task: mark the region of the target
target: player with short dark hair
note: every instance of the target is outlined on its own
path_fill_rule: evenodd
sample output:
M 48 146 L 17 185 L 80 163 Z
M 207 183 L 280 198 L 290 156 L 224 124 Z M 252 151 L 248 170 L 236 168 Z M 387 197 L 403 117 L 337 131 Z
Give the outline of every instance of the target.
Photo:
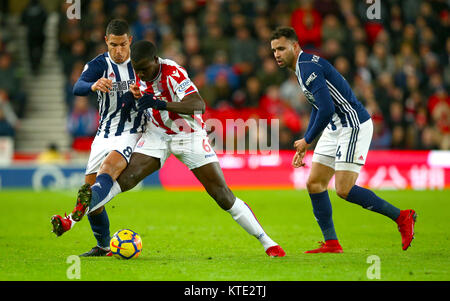
M 318 249 L 308 251 L 305 253 L 342 253 L 343 250 L 337 238 L 332 218 L 332 208 L 327 189 L 331 178 L 335 176 L 336 191 L 339 197 L 368 209 L 384 215 L 396 222 L 402 237 L 402 248 L 406 251 L 414 237 L 414 229 L 416 214 L 413 209 L 403 210 L 399 209 L 379 197 L 371 191 L 355 184 L 361 168 L 365 163 L 372 137 L 373 129 L 371 117 L 361 103 L 357 100 L 348 83 L 329 62 L 318 56 L 304 52 L 300 47 L 297 36 L 293 28 L 287 27 L 278 27 L 271 36 L 271 49 L 278 65 L 282 68 L 288 68 L 295 72 L 300 86 L 308 101 L 312 106 L 312 111 L 307 129 L 303 138 L 295 141 L 294 145 L 296 152 L 292 163 L 295 168 L 304 166 L 303 158 L 310 144 L 321 134 L 314 151 L 311 170 L 307 183 L 307 188 L 312 202 L 313 212 L 322 231 L 325 241 Z
M 226 184 L 217 156 L 209 143 L 202 116 L 205 110 L 205 104 L 196 87 L 189 77 L 185 69 L 172 60 L 160 58 L 156 54 L 156 48 L 153 43 L 146 41 L 137 41 L 131 47 L 131 61 L 136 74 L 137 85 L 130 88 L 137 101 L 138 112 L 145 112 L 150 117 L 146 129 L 133 152 L 128 166 L 114 182 L 110 181 L 101 187 L 101 193 L 93 194 L 90 200 L 89 213 L 102 207 L 117 194 L 131 189 L 147 176 L 160 169 L 168 158 L 172 154 L 189 168 L 205 188 L 208 193 L 223 210 L 227 211 L 238 224 L 259 241 L 264 248 L 267 255 L 271 257 L 285 257 L 285 251 L 267 235 L 248 205 L 240 199 L 236 197 Z
M 144 129 L 147 120 L 144 112 L 131 111 L 135 99 L 129 89 L 135 84 L 136 78 L 130 59 L 130 47 L 132 40 L 128 23 L 120 19 L 113 19 L 107 24 L 105 41 L 109 50 L 98 56 L 86 64 L 80 77 L 74 86 L 73 91 L 75 95 L 85 96 L 92 92 L 96 93 L 98 97 L 100 120 L 96 136 L 92 144 L 85 174 L 85 184 L 78 191 L 77 202 L 75 207 L 70 215 L 65 217 L 54 215 L 51 220 L 54 233 L 59 236 L 72 227 L 82 218 L 88 207 L 91 194 L 98 195 L 99 187 L 115 180 L 126 167 L 130 159 L 131 154 Z M 109 229 L 109 219 L 106 211 L 102 206 L 91 212 L 88 217 L 92 230 L 97 241 L 97 246 L 81 256 L 101 256 L 108 253 L 110 236 Z
M 130 28 L 128 22 L 122 19 L 113 19 L 108 23 L 105 31 L 106 37 L 111 36 L 109 35 L 121 36 L 126 34 L 126 35 L 130 36 Z

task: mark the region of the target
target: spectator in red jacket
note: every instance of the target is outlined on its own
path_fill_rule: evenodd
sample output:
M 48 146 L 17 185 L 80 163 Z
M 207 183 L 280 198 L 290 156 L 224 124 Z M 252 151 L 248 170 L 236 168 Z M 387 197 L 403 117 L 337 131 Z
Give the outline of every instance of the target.
M 302 38 L 298 40 L 302 49 L 315 48 L 320 48 L 321 44 L 321 32 L 322 18 L 317 10 L 313 9 L 313 1 L 309 0 L 305 1 L 300 1 L 300 7 L 293 11 L 291 18 L 291 26 L 295 29 L 297 36 Z

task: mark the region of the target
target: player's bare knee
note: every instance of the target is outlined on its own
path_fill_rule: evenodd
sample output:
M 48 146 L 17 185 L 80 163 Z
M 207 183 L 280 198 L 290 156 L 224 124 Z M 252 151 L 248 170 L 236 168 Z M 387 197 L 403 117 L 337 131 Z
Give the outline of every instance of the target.
M 319 181 L 308 179 L 306 185 L 307 189 L 309 193 L 319 193 L 325 191 L 327 188 L 328 187 Z
M 349 192 L 349 189 L 346 187 L 344 187 L 336 186 L 336 194 L 341 198 L 346 200 Z

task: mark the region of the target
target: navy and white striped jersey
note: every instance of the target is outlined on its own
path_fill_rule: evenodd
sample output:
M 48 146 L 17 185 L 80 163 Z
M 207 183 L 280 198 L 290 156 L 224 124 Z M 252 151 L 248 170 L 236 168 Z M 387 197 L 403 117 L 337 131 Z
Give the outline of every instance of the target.
M 120 111 L 123 103 L 122 99 L 122 95 L 129 90 L 130 84 L 134 84 L 136 79 L 135 73 L 132 67 L 130 59 L 121 64 L 115 63 L 110 57 L 107 51 L 92 60 L 86 64 L 80 77 L 74 86 L 73 91 L 75 95 L 86 96 L 91 91 L 91 87 L 96 81 L 102 77 L 112 80 L 112 88 L 109 93 L 104 93 L 97 90 L 98 98 L 100 120 L 97 135 L 103 135 L 106 139 L 110 136 L 119 136 L 125 132 L 135 133 L 144 131 L 147 118 L 143 112 L 131 111 L 131 121 L 121 117 Z
M 300 86 L 308 101 L 313 107 L 309 124 L 304 137 L 307 143 L 311 143 L 327 126 L 330 130 L 336 130 L 341 127 L 347 127 L 356 128 L 362 123 L 370 119 L 370 115 L 364 107 L 356 98 L 349 84 L 339 72 L 326 60 L 316 55 L 309 54 L 301 51 L 298 58 L 295 72 Z

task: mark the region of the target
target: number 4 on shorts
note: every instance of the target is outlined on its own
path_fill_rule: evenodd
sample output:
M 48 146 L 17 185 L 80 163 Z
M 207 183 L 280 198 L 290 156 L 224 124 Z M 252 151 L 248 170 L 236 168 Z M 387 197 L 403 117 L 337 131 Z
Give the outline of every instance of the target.
M 336 156 L 339 160 L 341 156 L 341 154 L 340 147 L 339 145 L 337 149 Z

